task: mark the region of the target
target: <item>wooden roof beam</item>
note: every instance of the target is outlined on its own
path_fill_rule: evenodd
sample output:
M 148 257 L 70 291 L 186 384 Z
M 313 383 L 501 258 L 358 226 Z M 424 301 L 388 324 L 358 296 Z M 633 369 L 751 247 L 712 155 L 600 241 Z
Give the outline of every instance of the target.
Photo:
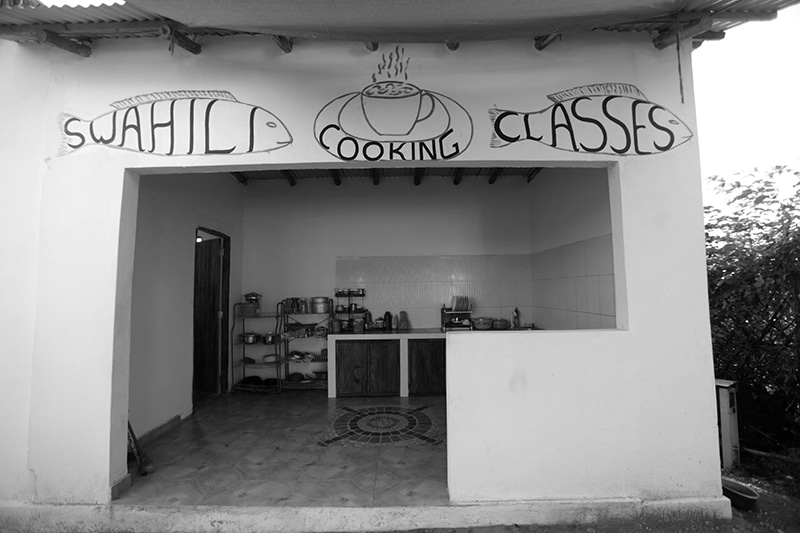
M 456 51 L 460 46 L 460 42 L 457 41 L 445 40 L 445 44 L 448 50 L 452 51 Z
M 174 43 L 191 53 L 198 56 L 202 50 L 201 45 L 187 36 L 187 35 L 167 24 L 161 26 L 159 33 L 161 37 Z
M 331 169 L 330 172 L 331 176 L 333 179 L 335 186 L 339 187 L 342 183 L 340 174 L 338 169 Z
M 273 35 L 272 37 L 274 41 L 281 51 L 287 54 L 293 50 L 293 39 L 289 37 L 282 35 Z
M 368 51 L 373 52 L 377 51 L 379 44 L 378 42 L 364 42 L 365 46 Z
M 712 29 L 713 21 L 711 17 L 705 17 L 697 22 L 684 27 L 678 31 L 674 29 L 662 33 L 653 40 L 654 45 L 657 49 L 662 50 L 677 42 L 679 34 L 681 39 L 691 38 L 702 33 L 708 32 Z
M 551 44 L 557 39 L 561 37 L 560 33 L 555 32 L 553 33 L 534 37 L 533 41 L 533 45 L 536 50 L 541 51 Z
M 34 33 L 34 37 L 37 42 L 41 44 L 49 44 L 85 58 L 91 56 L 92 50 L 90 46 L 63 37 L 48 30 L 40 30 Z
M 458 185 L 461 183 L 464 172 L 464 168 L 462 167 L 458 167 L 454 170 L 454 174 L 453 183 L 454 185 Z
M 707 40 L 713 41 L 724 40 L 726 33 L 722 31 L 709 31 L 697 35 L 692 39 L 704 41 Z
M 246 174 L 242 172 L 230 172 L 231 176 L 235 179 L 243 186 L 247 186 L 248 184 L 248 178 Z
M 542 173 L 543 167 L 535 167 L 537 168 L 532 168 L 527 174 L 527 183 L 532 183 L 530 182 L 538 176 L 541 171 Z
M 375 168 L 371 168 L 370 171 L 370 175 L 375 186 L 379 185 L 380 181 L 380 174 L 379 170 Z
M 488 184 L 493 185 L 501 174 L 502 172 L 502 168 L 496 167 L 491 170 L 489 177 Z
M 283 176 L 287 181 L 291 187 L 295 187 L 296 185 L 296 180 L 294 175 L 291 170 L 281 170 L 281 173 Z
M 415 186 L 419 186 L 422 181 L 423 176 L 424 178 L 425 169 L 421 167 L 419 167 L 414 169 L 414 184 Z

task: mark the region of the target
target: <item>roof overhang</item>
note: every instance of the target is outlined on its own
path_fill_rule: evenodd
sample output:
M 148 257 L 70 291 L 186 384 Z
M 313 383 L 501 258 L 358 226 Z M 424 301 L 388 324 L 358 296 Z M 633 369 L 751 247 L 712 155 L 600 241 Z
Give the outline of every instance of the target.
M 680 39 L 692 39 L 695 43 L 722 38 L 726 30 L 749 21 L 770 20 L 777 16 L 777 11 L 800 2 L 795 0 L 649 0 L 387 0 L 157 0 L 127 0 L 126 4 L 71 8 L 38 6 L 34 0 L 0 0 L 0 37 L 20 41 L 45 42 L 82 55 L 91 54 L 91 41 L 104 38 L 158 37 L 167 39 L 193 53 L 200 53 L 202 36 L 268 35 L 287 54 L 296 40 L 327 40 L 364 42 L 369 50 L 376 50 L 380 42 L 399 43 L 444 43 L 453 51 L 461 42 L 521 38 L 531 39 L 537 49 L 543 49 L 559 35 L 592 31 L 647 32 L 656 47 L 663 48 Z

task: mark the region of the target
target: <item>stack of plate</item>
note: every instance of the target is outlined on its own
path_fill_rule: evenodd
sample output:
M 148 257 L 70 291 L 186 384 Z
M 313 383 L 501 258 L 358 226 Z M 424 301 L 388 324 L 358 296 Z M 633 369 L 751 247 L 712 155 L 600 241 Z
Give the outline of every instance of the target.
M 453 312 L 463 312 L 471 310 L 469 298 L 465 296 L 451 296 L 451 308 Z

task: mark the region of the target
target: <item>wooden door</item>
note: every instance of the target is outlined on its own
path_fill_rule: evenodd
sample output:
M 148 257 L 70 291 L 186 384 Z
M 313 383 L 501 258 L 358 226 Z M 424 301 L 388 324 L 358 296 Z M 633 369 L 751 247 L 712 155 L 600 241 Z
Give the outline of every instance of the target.
M 380 396 L 399 395 L 400 391 L 400 348 L 398 340 L 378 340 L 369 342 L 369 359 L 368 390 L 369 396 Z
M 222 288 L 223 284 L 222 267 L 222 239 L 212 239 L 196 243 L 195 248 L 194 311 L 193 389 L 197 392 L 208 393 L 221 393 L 223 376 L 227 382 L 227 364 L 223 365 L 222 357 L 223 333 L 218 312 L 222 309 Z
M 445 339 L 409 339 L 408 343 L 409 359 L 409 395 L 444 395 L 446 390 L 445 351 Z
M 336 382 L 337 396 L 361 396 L 366 394 L 368 377 L 367 370 L 367 365 L 369 349 L 369 343 L 362 341 L 336 341 Z

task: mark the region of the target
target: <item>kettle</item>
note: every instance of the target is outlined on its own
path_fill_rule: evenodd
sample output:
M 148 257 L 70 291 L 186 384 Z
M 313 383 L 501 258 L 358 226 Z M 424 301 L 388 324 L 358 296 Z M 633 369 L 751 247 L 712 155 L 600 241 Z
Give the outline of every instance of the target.
M 384 315 L 384 317 L 385 329 L 388 331 L 392 329 L 392 316 L 391 312 L 387 311 Z

